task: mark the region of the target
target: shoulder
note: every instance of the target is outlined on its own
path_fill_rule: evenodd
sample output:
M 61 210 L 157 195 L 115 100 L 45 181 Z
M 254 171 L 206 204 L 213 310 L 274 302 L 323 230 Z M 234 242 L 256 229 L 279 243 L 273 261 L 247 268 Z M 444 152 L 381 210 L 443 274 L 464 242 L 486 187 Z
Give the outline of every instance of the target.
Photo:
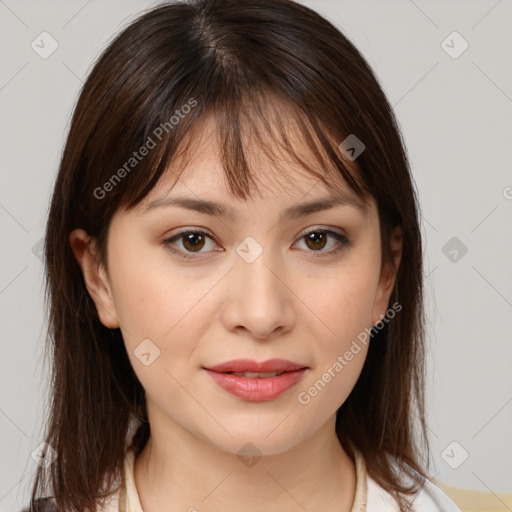
M 413 502 L 415 512 L 461 512 L 460 508 L 437 486 L 429 480 L 425 484 L 421 489 L 414 497 Z M 370 477 L 367 478 L 367 512 L 399 512 L 398 505 L 392 496 L 375 481 Z

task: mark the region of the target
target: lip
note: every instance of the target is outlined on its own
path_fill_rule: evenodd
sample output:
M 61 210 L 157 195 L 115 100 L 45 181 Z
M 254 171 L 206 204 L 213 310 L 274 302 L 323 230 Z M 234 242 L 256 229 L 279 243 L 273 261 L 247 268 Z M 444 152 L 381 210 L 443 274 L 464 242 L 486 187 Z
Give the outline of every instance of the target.
M 235 396 L 248 401 L 268 401 L 276 398 L 292 387 L 299 383 L 307 369 L 306 367 L 292 371 L 288 371 L 278 376 L 266 378 L 248 377 L 238 376 L 226 373 L 217 372 L 209 369 L 204 369 L 221 388 Z
M 246 359 L 237 359 L 206 368 L 204 368 L 216 384 L 233 395 L 248 401 L 268 401 L 276 398 L 299 382 L 309 367 L 302 364 L 282 359 L 272 359 L 262 362 Z M 278 376 L 266 378 L 248 377 L 233 375 L 225 372 L 243 372 L 266 373 L 275 371 L 284 373 Z
M 213 366 L 205 367 L 205 369 L 220 373 L 232 371 L 235 372 L 247 372 L 264 373 L 278 371 L 292 372 L 293 371 L 308 368 L 307 366 L 302 364 L 283 359 L 270 359 L 262 362 L 246 359 L 236 359 Z

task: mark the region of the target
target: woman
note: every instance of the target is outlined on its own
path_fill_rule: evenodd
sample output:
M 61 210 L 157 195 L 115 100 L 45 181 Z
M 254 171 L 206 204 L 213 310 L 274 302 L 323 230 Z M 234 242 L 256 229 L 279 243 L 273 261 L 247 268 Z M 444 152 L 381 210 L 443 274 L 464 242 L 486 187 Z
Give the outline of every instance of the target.
M 45 244 L 54 394 L 45 437 L 55 461 L 36 475 L 31 504 L 34 510 L 117 510 L 153 512 L 164 510 L 299 510 L 375 511 L 396 510 L 442 511 L 459 510 L 427 477 L 428 447 L 424 414 L 424 367 L 421 241 L 416 198 L 407 158 L 394 115 L 374 75 L 359 52 L 336 27 L 309 8 L 289 0 L 194 0 L 155 7 L 134 21 L 108 46 L 86 80 L 74 113 L 52 199 Z

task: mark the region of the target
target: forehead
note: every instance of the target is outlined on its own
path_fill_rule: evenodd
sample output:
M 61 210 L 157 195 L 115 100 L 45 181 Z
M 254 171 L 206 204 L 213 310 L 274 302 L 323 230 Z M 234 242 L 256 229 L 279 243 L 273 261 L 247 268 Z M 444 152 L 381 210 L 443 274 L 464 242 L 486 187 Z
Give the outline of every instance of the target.
M 295 202 L 305 199 L 311 200 L 317 198 L 336 197 L 364 211 L 368 205 L 348 185 L 337 169 L 328 168 L 319 161 L 297 134 L 297 130 L 290 128 L 288 135 L 293 145 L 293 153 L 301 160 L 298 161 L 280 147 L 270 135 L 263 145 L 247 131 L 244 134 L 244 155 L 255 185 L 251 191 L 251 201 L 253 195 L 264 201 Z M 232 196 L 229 189 L 220 151 L 217 127 L 210 117 L 199 128 L 192 131 L 184 140 L 167 170 L 140 205 L 141 210 L 153 207 L 166 198 L 179 196 L 200 199 L 212 199 L 226 203 L 245 202 Z M 326 180 L 327 184 L 304 167 L 303 162 Z M 355 162 L 348 162 L 354 172 L 359 173 Z M 240 179 L 247 179 L 241 172 Z

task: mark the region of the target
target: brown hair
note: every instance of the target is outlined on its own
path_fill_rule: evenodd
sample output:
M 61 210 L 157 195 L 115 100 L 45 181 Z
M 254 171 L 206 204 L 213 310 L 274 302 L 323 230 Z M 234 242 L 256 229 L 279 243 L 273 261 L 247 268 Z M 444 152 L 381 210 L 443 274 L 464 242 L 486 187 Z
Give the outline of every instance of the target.
M 230 190 L 236 198 L 249 198 L 256 184 L 244 155 L 245 140 L 258 140 L 270 154 L 269 139 L 324 183 L 326 178 L 298 156 L 288 136 L 292 121 L 322 168 L 340 181 L 341 176 L 361 199 L 375 198 L 379 211 L 383 264 L 392 264 L 389 239 L 392 227 L 402 226 L 403 252 L 390 302 L 400 302 L 402 311 L 373 336 L 360 378 L 337 413 L 336 430 L 342 446 L 353 457 L 353 446 L 363 454 L 369 475 L 396 497 L 402 511 L 408 508 L 405 496 L 418 490 L 417 484 L 407 487 L 390 461 L 390 455 L 398 462 L 399 472 L 413 470 L 423 479 L 427 477 L 420 454 L 429 456 L 424 413 L 424 336 L 421 239 L 416 195 L 398 126 L 391 108 L 373 72 L 359 51 L 333 24 L 309 8 L 289 0 L 190 0 L 160 5 L 142 14 L 114 39 L 99 58 L 83 86 L 72 119 L 52 197 L 45 240 L 46 292 L 49 321 L 47 355 L 51 361 L 52 394 L 44 440 L 59 454 L 48 470 L 38 468 L 32 491 L 32 507 L 48 485 L 59 509 L 69 511 L 95 510 L 97 504 L 113 490 L 122 471 L 126 448 L 125 440 L 131 414 L 143 421 L 131 445 L 139 454 L 149 437 L 144 391 L 129 362 L 120 330 L 106 328 L 100 320 L 68 241 L 70 231 L 82 227 L 96 240 L 100 262 L 106 267 L 106 243 L 111 217 L 119 207 L 133 208 L 145 198 L 169 166 L 183 141 L 211 115 L 218 126 L 219 149 Z M 357 173 L 338 146 L 352 133 L 366 146 L 357 159 Z M 144 158 L 136 158 L 133 153 L 144 145 L 152 147 Z

